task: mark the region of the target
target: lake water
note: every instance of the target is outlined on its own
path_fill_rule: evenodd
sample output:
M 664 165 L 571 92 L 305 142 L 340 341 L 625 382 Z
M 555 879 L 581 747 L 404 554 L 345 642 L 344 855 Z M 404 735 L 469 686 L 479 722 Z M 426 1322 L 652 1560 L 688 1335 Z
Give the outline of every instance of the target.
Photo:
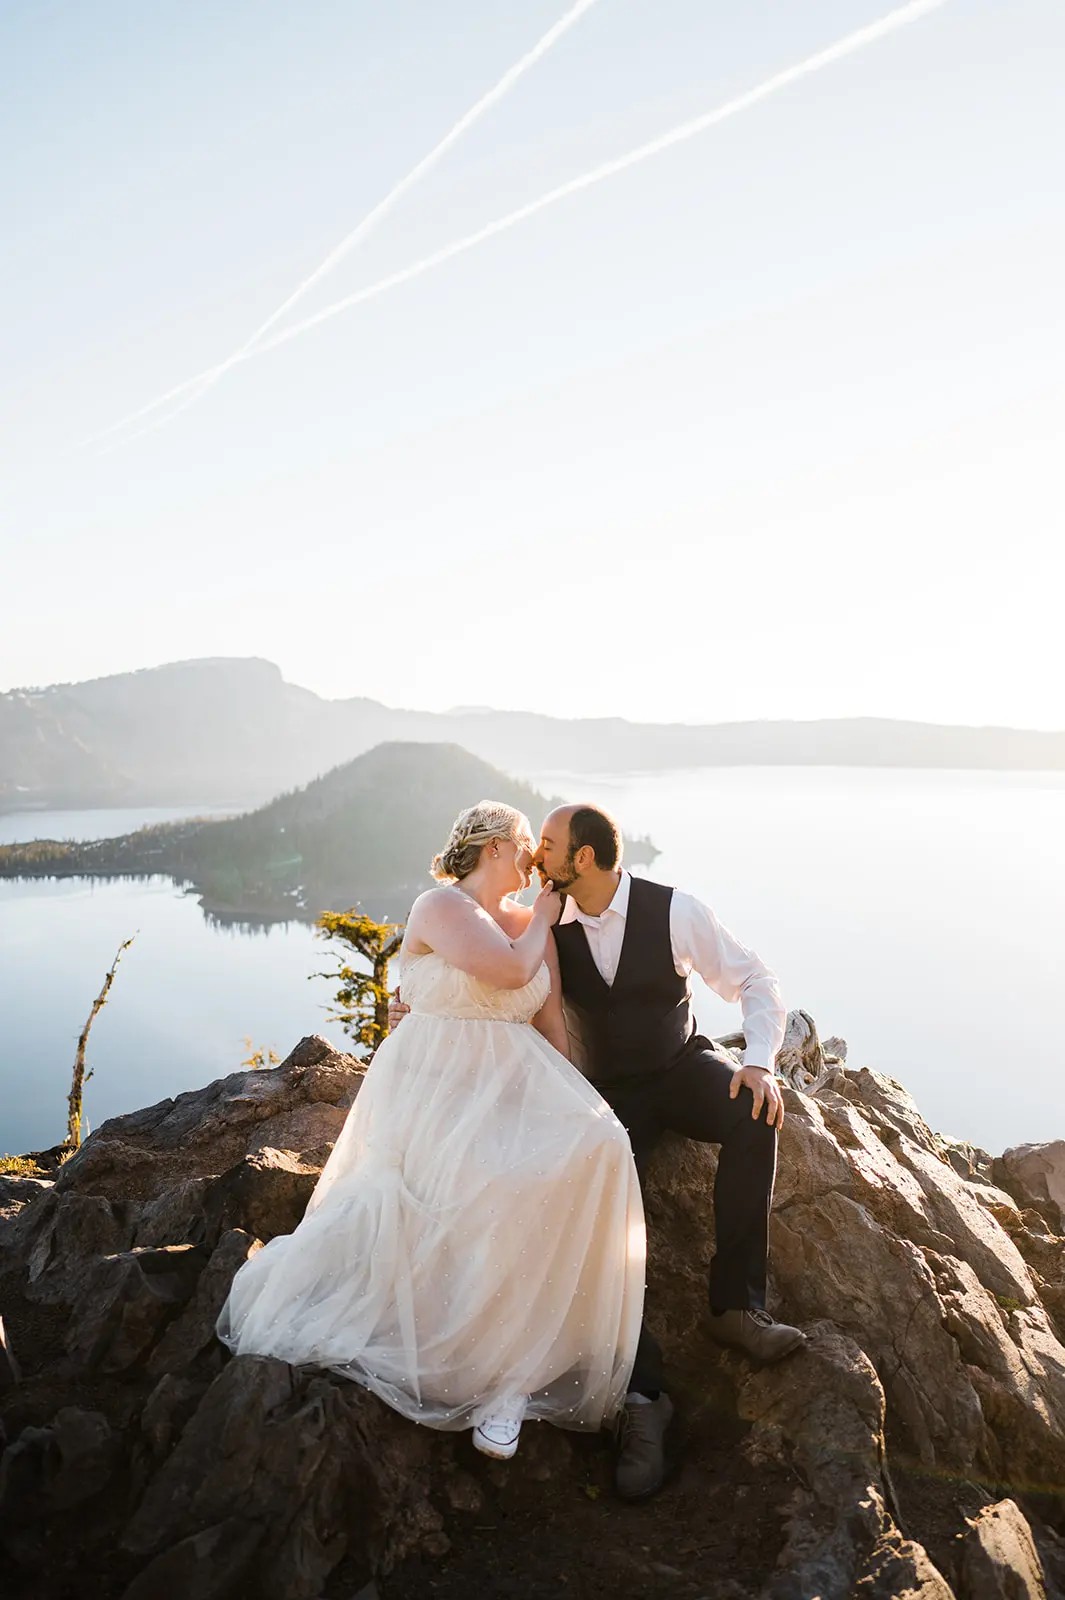
M 220 804 L 202 804 L 197 806 L 126 808 L 101 808 L 89 810 L 38 810 L 0 814 L 0 844 L 23 842 L 36 839 L 53 839 L 63 841 L 118 837 L 137 828 L 186 819 L 195 816 L 215 818 L 239 814 L 242 808 Z
M 649 833 L 662 850 L 651 875 L 695 892 L 778 972 L 787 1005 L 813 1014 L 822 1033 L 847 1037 L 850 1065 L 868 1065 L 902 1079 L 933 1126 L 998 1151 L 1011 1144 L 1065 1136 L 1062 915 L 1065 910 L 1065 775 L 845 769 L 742 768 L 596 778 L 539 772 L 527 774 L 542 791 L 592 799 L 611 807 L 630 833 Z M 0 881 L 0 1152 L 54 1144 L 65 1130 L 65 1099 L 78 1035 L 120 941 L 137 932 L 90 1036 L 86 1112 L 91 1125 L 236 1069 L 247 1052 L 243 1037 L 284 1056 L 305 1033 L 318 1031 L 342 1045 L 343 1030 L 324 1021 L 334 985 L 310 974 L 334 964 L 329 947 L 301 923 L 253 929 L 210 922 L 192 897 L 159 878 L 144 882 Z M 207 807 L 132 812 L 31 814 L 0 817 L 0 841 L 38 837 L 101 838 L 149 822 L 208 812 Z M 697 1011 L 704 1031 L 723 1033 L 739 1026 L 739 1010 L 702 990 Z
M 534 775 L 541 790 L 595 801 L 613 810 L 630 834 L 649 833 L 662 852 L 650 875 L 700 895 L 732 931 L 775 969 L 788 1007 L 812 1014 L 821 1034 L 847 1038 L 849 1066 L 867 1065 L 902 1080 L 933 1127 L 999 1152 L 1011 1144 L 1065 1137 L 1065 774 L 834 768 L 731 768 L 590 780 L 561 773 Z M 704 1031 L 724 1033 L 738 1026 L 739 1010 L 703 990 L 697 1012 Z
M 84 1107 L 90 1125 L 237 1070 L 249 1051 L 243 1040 L 284 1057 L 302 1035 L 318 1031 L 343 1047 L 345 1032 L 325 1017 L 336 984 L 309 975 L 335 966 L 330 947 L 305 924 L 223 925 L 205 918 L 196 898 L 162 877 L 144 881 L 83 879 L 0 881 L 0 1153 L 45 1148 L 64 1137 L 66 1102 L 78 1037 L 120 943 L 136 933 L 120 964 L 107 1003 L 93 1023 L 86 1057 L 95 1075 L 85 1088 Z M 46 836 L 83 839 L 114 836 L 148 823 L 223 812 L 221 807 L 178 808 L 0 815 L 0 843 Z

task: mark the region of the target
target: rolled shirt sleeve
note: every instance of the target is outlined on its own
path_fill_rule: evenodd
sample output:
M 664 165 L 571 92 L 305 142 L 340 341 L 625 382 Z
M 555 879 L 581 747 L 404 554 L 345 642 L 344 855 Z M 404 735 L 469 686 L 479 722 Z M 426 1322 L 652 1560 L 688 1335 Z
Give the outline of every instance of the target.
M 771 1069 L 784 1037 L 786 1013 L 775 974 L 754 952 L 741 944 L 704 903 L 675 889 L 671 905 L 670 929 L 676 971 L 686 974 L 694 970 L 712 990 L 728 1002 L 741 1002 L 745 1042 L 744 1065 Z

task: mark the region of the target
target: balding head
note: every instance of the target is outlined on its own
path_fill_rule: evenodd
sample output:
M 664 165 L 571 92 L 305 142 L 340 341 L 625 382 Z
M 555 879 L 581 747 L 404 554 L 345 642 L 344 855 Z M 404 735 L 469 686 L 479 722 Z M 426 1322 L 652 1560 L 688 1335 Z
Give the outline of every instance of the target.
M 621 853 L 621 837 L 617 824 L 607 812 L 591 804 L 558 806 L 544 819 L 536 862 L 543 877 L 552 879 L 559 890 L 568 891 L 578 878 L 599 873 L 613 873 L 619 864 Z
M 549 835 L 555 843 L 559 843 L 568 848 L 571 818 L 578 808 L 576 805 L 564 805 L 555 808 L 545 817 L 541 831 L 541 837 Z

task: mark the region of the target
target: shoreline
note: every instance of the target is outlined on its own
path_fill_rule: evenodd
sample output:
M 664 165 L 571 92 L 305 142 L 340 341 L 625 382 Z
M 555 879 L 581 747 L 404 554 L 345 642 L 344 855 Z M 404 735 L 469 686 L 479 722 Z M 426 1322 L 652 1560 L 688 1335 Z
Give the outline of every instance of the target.
M 1065 777 L 1065 760 L 1056 765 L 1002 762 L 981 765 L 948 761 L 893 761 L 820 759 L 815 755 L 799 760 L 783 755 L 777 759 L 749 760 L 664 761 L 638 765 L 576 768 L 563 764 L 556 768 L 536 762 L 528 769 L 533 778 L 540 772 L 556 772 L 578 780 L 598 780 L 715 771 L 833 770 L 840 772 L 917 772 L 986 775 L 995 774 Z M 55 812 L 195 808 L 195 814 L 210 820 L 240 815 L 267 805 L 290 790 L 261 791 L 253 796 L 208 802 L 148 794 L 88 795 L 50 794 L 37 791 L 15 797 L 0 793 L 0 817 Z

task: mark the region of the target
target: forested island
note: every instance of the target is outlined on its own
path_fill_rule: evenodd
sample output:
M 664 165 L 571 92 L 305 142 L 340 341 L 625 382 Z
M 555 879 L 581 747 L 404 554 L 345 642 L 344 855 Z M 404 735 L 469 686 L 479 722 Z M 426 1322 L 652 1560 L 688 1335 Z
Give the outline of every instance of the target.
M 461 809 L 485 797 L 503 800 L 529 814 L 535 829 L 554 801 L 451 744 L 386 743 L 248 814 L 222 820 L 190 820 L 147 827 L 119 837 L 85 842 L 42 840 L 0 847 L 0 877 L 141 877 L 162 873 L 197 892 L 208 913 L 313 921 L 321 912 L 358 905 L 387 921 L 404 918 L 413 897 L 430 883 L 428 863 L 445 842 L 453 819 Z M 646 864 L 658 853 L 649 840 L 626 840 L 626 860 Z

